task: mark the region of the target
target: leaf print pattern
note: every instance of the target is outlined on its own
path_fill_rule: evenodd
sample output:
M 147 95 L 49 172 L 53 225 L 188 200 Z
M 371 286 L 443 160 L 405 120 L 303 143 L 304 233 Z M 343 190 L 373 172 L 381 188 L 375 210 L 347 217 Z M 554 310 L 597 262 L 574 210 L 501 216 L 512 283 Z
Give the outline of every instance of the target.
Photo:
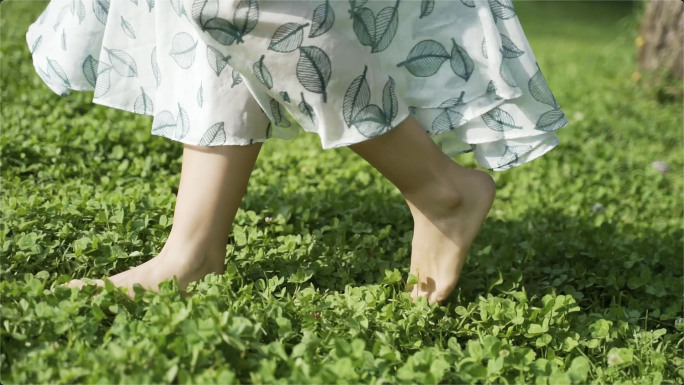
M 156 85 L 158 89 L 161 83 L 161 75 L 159 67 L 156 56 L 156 47 L 152 50 L 151 57 L 151 64 Z
M 172 42 L 172 48 L 170 54 L 178 65 L 180 67 L 186 69 L 191 67 L 194 61 L 197 42 L 193 39 L 191 35 L 185 32 L 182 32 L 175 35 Z
M 154 109 L 152 99 L 145 93 L 143 88 L 141 86 L 141 93 L 136 99 L 134 103 L 134 111 L 135 113 L 151 115 Z
M 148 10 L 150 13 L 152 10 L 155 6 L 155 0 L 147 0 Z
M 239 72 L 233 69 L 232 74 L 232 78 L 233 82 L 231 86 L 231 88 L 236 87 L 234 86 L 239 85 L 243 81 L 242 77 Z
M 187 134 L 190 128 L 189 119 L 187 112 L 182 108 L 180 104 L 178 106 L 178 112 L 176 124 L 176 131 L 175 136 L 179 139 L 184 138 Z
M 291 102 L 291 100 L 288 93 L 286 91 L 282 91 L 279 93 L 284 102 L 289 103 Z
M 365 107 L 357 114 L 352 123 L 363 136 L 371 138 L 383 134 L 391 128 L 387 123 L 385 115 L 381 109 L 376 105 L 370 104 Z
M 513 129 L 523 129 L 519 126 L 516 126 L 513 117 L 508 113 L 499 108 L 495 108 L 481 116 L 487 126 L 494 131 L 503 132 Z
M 315 8 L 312 18 L 312 26 L 310 30 L 308 37 L 313 38 L 317 37 L 325 33 L 331 29 L 335 21 L 335 16 L 334 9 L 330 5 L 328 0 L 326 0 L 325 3 L 318 6 Z
M 136 39 L 136 37 L 135 32 L 130 23 L 125 20 L 123 16 L 121 18 L 121 26 L 123 31 L 125 35 L 132 39 Z
M 326 87 L 331 77 L 332 72 L 330 59 L 324 51 L 314 46 L 300 47 L 300 57 L 296 69 L 296 75 L 303 87 L 307 90 L 314 93 L 322 94 L 322 99 L 324 103 L 327 101 Z
M 304 114 L 313 122 L 314 122 L 313 115 L 313 110 L 312 106 L 307 103 L 306 101 L 303 93 L 300 93 L 301 99 L 301 101 L 298 106 L 300 112 Z
M 452 39 L 453 46 L 450 61 L 451 67 L 455 74 L 460 77 L 467 81 L 473 73 L 474 68 L 474 64 L 472 60 L 469 55 L 464 48 L 460 46 L 456 43 L 455 39 Z
M 488 0 L 490 8 L 494 17 L 495 23 L 499 19 L 505 20 L 510 18 L 517 17 L 511 0 Z
M 271 115 L 276 126 L 283 127 L 290 127 L 290 121 L 286 118 L 281 106 L 279 102 L 275 99 L 271 99 L 270 104 Z M 268 133 L 266 137 L 270 136 Z
M 461 3 L 466 6 L 472 8 L 476 7 L 475 6 L 475 1 L 473 0 L 461 0 Z
M 549 132 L 555 131 L 568 124 L 567 119 L 564 114 L 560 109 L 553 109 L 542 114 L 538 120 L 538 121 L 534 129 L 542 131 Z
M 97 83 L 94 92 L 94 98 L 100 98 L 104 96 L 110 89 L 111 83 L 111 73 L 114 69 L 110 66 L 106 65 L 99 65 L 98 68 Z M 103 62 L 99 64 L 104 64 Z
M 299 48 L 303 40 L 303 34 L 302 29 L 310 24 L 285 23 L 275 31 L 268 48 L 270 50 L 283 53 L 291 52 Z
M 221 52 L 215 48 L 207 44 L 207 59 L 210 66 L 215 73 L 218 78 L 225 67 L 228 63 L 231 57 L 231 55 L 223 56 Z
M 98 71 L 98 61 L 90 54 L 84 61 L 82 65 L 83 74 L 88 83 L 93 87 L 95 87 L 97 83 Z
M 517 87 L 517 83 L 514 79 L 512 74 L 506 63 L 503 60 L 501 63 L 500 70 L 500 74 L 502 78 L 506 84 L 512 87 Z
M 79 20 L 79 24 L 81 24 L 85 18 L 86 14 L 85 6 L 82 0 L 78 0 L 74 2 L 74 7 L 76 8 L 72 11 L 78 19 Z
M 255 76 L 266 88 L 271 89 L 273 86 L 273 81 L 272 76 L 270 71 L 264 63 L 265 55 L 262 55 L 259 61 L 255 62 L 252 67 Z
M 422 18 L 428 16 L 433 12 L 435 4 L 435 0 L 422 0 L 421 3 L 421 12 L 419 18 Z
M 186 16 L 187 18 L 187 15 L 183 6 L 182 1 L 183 0 L 170 0 L 171 5 L 175 12 L 179 17 Z
M 40 35 L 34 42 L 31 47 L 30 52 L 31 53 L 33 54 L 38 48 L 42 42 L 42 35 Z
M 92 4 L 93 10 L 95 16 L 102 24 L 106 25 L 108 13 L 110 5 L 109 0 L 92 0 Z
M 202 84 L 200 84 L 200 88 L 198 89 L 197 96 L 197 103 L 200 108 L 203 106 L 203 89 Z
M 56 22 L 53 27 L 53 31 L 57 31 L 63 20 L 69 10 L 70 7 L 67 5 L 63 7 L 62 7 L 58 16 Z
M 65 72 L 57 62 L 57 61 L 47 58 L 47 73 L 50 79 L 59 78 L 65 87 L 68 88 L 70 87 L 70 83 Z
M 194 0 L 191 13 L 194 21 L 198 24 L 203 27 L 207 22 L 209 20 L 217 17 L 218 13 L 219 5 L 219 0 Z
M 445 108 L 443 112 L 438 115 L 435 119 L 432 124 L 432 128 L 431 133 L 434 135 L 439 135 L 454 129 L 466 123 L 465 122 L 463 115 L 460 113 L 447 108 Z
M 61 44 L 62 50 L 66 51 L 67 50 L 66 39 L 66 34 L 64 30 L 63 31 L 61 37 Z
M 524 51 L 520 50 L 510 38 L 504 34 L 500 34 L 502 43 L 503 53 L 504 58 L 513 59 L 518 57 L 524 54 Z
M 174 117 L 172 113 L 166 110 L 162 111 L 154 117 L 152 132 L 153 134 L 162 136 L 171 137 L 173 134 L 176 126 L 176 122 Z
M 236 40 L 238 43 L 243 42 L 241 34 L 233 24 L 226 19 L 218 18 L 214 18 L 209 20 L 202 26 L 203 30 L 207 32 L 219 43 L 227 46 L 232 45 Z
M 398 28 L 398 12 L 400 0 L 397 0 L 394 6 L 388 6 L 379 11 L 377 17 L 374 15 L 373 11 L 366 7 L 360 7 L 356 8 L 355 2 L 350 2 L 352 8 L 350 11 L 353 21 L 353 28 L 356 35 L 362 45 L 371 47 L 371 53 L 376 53 L 381 52 L 387 49 L 393 40 Z
M 258 21 L 258 17 L 259 9 L 257 0 L 242 0 L 238 3 L 233 20 L 235 25 L 241 36 L 246 35 L 254 29 Z
M 115 72 L 121 76 L 126 77 L 137 77 L 137 66 L 133 58 L 127 53 L 121 50 L 115 49 L 108 49 L 105 47 L 102 48 L 108 53 L 110 62 L 113 67 Z
M 528 86 L 530 93 L 533 98 L 539 102 L 553 107 L 558 109 L 558 105 L 550 90 L 550 89 L 542 73 L 537 65 L 537 72 L 532 76 L 528 82 Z
M 226 140 L 226 134 L 224 128 L 224 122 L 220 122 L 211 126 L 204 134 L 201 139 L 199 143 L 200 146 L 223 145 Z
M 407 59 L 396 66 L 405 66 L 408 71 L 415 76 L 422 77 L 426 77 L 434 75 L 439 69 L 445 61 L 451 59 L 445 48 L 438 42 L 433 40 L 423 40 L 414 46 L 409 53 Z
M 529 146 L 519 145 L 521 146 L 506 146 L 504 153 L 501 157 L 497 166 L 497 168 L 503 168 L 507 169 L 519 164 L 519 157 L 531 151 L 533 147 Z
M 385 86 L 383 90 L 383 110 L 386 117 L 386 121 L 389 123 L 394 120 L 397 115 L 398 111 L 398 100 L 395 91 L 395 82 L 393 78 L 389 76 L 389 79 Z
M 362 109 L 370 103 L 370 88 L 366 79 L 367 69 L 365 65 L 363 74 L 353 80 L 346 92 L 343 102 L 343 116 L 348 126 L 352 126 L 352 121 L 359 112 Z

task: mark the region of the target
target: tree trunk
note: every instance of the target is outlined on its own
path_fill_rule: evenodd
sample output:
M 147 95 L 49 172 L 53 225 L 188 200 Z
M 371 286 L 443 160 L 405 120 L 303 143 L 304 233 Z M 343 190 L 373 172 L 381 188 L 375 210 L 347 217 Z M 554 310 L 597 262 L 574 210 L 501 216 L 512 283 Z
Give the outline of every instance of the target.
M 638 50 L 637 61 L 643 72 L 659 72 L 680 80 L 684 79 L 684 4 L 678 0 L 649 0 L 641 29 L 641 35 L 637 40 Z

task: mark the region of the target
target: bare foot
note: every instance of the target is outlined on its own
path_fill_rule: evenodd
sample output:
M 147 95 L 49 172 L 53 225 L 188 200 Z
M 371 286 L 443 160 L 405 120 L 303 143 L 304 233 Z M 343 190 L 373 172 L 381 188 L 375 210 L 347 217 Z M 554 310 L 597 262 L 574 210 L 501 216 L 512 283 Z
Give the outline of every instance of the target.
M 455 287 L 466 259 L 467 253 L 493 202 L 495 187 L 491 177 L 484 172 L 465 168 L 455 165 L 451 173 L 446 170 L 451 186 L 440 186 L 437 192 L 425 193 L 417 197 L 406 197 L 414 219 L 414 234 L 412 242 L 412 251 L 410 272 L 418 277 L 418 283 L 410 288 L 412 298 L 425 297 L 430 302 L 440 302 L 446 299 Z
M 159 283 L 177 277 L 179 289 L 184 290 L 191 282 L 199 280 L 211 273 L 222 273 L 225 269 L 223 255 L 215 253 L 210 259 L 205 252 L 187 250 L 179 253 L 179 248 L 173 255 L 165 245 L 159 255 L 137 266 L 108 278 L 116 287 L 124 287 L 128 289 L 126 293 L 130 297 L 135 297 L 133 286 L 137 283 L 147 290 L 157 291 Z M 77 278 L 65 284 L 69 287 L 81 288 L 87 283 Z M 95 280 L 96 286 L 104 286 L 104 280 Z

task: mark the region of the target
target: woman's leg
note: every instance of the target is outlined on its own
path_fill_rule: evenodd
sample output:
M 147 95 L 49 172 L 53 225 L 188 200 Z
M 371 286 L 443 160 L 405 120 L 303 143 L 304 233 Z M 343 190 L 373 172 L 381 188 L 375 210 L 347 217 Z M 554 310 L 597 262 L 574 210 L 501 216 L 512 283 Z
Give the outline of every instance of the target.
M 261 148 L 261 142 L 247 146 L 228 146 L 202 147 L 186 145 L 184 148 L 180 183 L 171 231 L 168 239 L 159 255 L 138 266 L 108 278 L 117 286 L 129 288 L 128 295 L 134 295 L 132 286 L 137 283 L 148 289 L 158 290 L 158 283 L 177 276 L 179 288 L 184 288 L 191 282 L 198 280 L 213 272 L 223 272 L 226 246 L 236 212 L 245 193 L 250 175 Z M 81 280 L 73 280 L 68 285 L 79 287 L 84 284 Z
M 419 283 L 411 289 L 412 297 L 425 296 L 430 302 L 444 301 L 455 287 L 469 248 L 488 212 L 494 197 L 494 185 L 490 176 L 484 172 L 465 168 L 455 163 L 441 151 L 415 119 L 408 118 L 388 133 L 349 147 L 376 168 L 398 188 L 407 201 L 414 220 L 414 231 L 410 272 L 418 276 Z

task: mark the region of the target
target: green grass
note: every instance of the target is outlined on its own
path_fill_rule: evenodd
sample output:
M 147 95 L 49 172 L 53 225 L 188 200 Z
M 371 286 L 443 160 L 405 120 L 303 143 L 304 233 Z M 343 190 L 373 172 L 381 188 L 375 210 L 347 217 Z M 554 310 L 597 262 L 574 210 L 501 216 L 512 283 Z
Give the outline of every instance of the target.
M 657 91 L 632 80 L 637 24 L 632 8 L 619 3 L 519 2 L 518 12 L 545 75 L 572 124 L 560 131 L 561 146 L 539 160 L 495 175 L 498 198 L 473 247 L 458 288 L 444 307 L 411 301 L 403 290 L 408 269 L 412 223 L 398 192 L 374 170 L 347 150 L 322 151 L 314 135 L 301 135 L 293 141 L 272 141 L 265 145 L 238 217 L 227 255 L 227 273 L 211 276 L 190 287 L 191 296 L 181 297 L 173 283 L 131 301 L 115 289 L 77 291 L 58 286 L 74 277 L 102 277 L 138 264 L 160 251 L 170 226 L 180 167 L 181 145 L 149 135 L 151 119 L 90 104 L 91 93 L 75 93 L 64 99 L 50 93 L 34 72 L 24 40 L 25 29 L 45 5 L 37 2 L 7 1 L 0 6 L 2 194 L 0 198 L 1 307 L 0 382 L 9 383 L 379 383 L 683 383 L 684 319 L 682 315 L 683 115 L 682 100 L 663 100 Z M 655 161 L 667 162 L 670 172 L 660 173 L 650 165 Z M 475 163 L 467 153 L 456 160 L 472 167 Z

